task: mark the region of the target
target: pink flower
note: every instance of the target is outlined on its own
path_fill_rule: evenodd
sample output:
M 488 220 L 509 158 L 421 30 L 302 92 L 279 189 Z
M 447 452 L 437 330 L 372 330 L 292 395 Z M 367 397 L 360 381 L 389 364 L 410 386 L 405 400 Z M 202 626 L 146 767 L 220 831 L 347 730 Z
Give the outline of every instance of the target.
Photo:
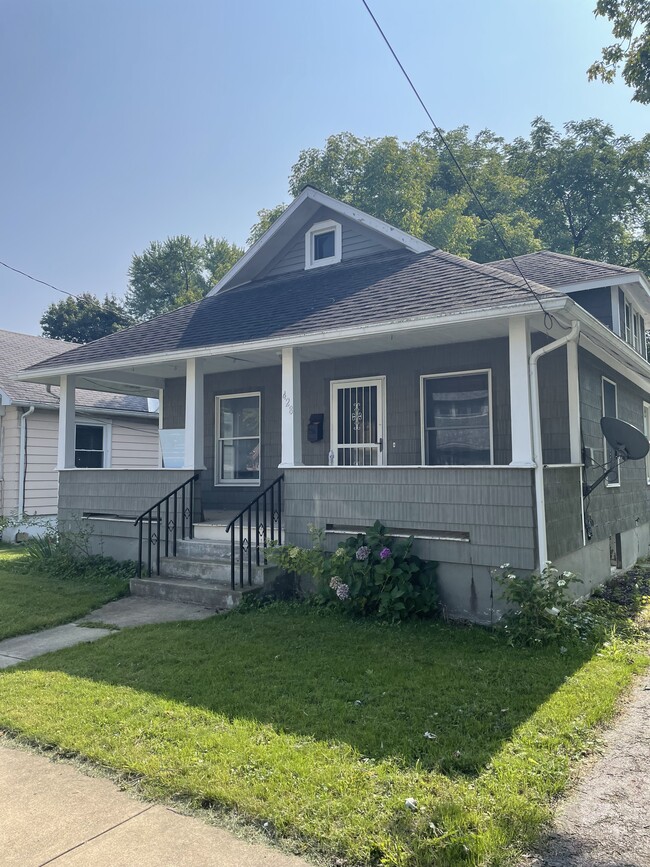
M 336 590 L 336 594 L 339 599 L 343 601 L 349 597 L 349 585 L 341 583 L 337 586 Z
M 356 560 L 363 561 L 367 560 L 371 552 L 369 546 L 360 546 L 356 552 Z

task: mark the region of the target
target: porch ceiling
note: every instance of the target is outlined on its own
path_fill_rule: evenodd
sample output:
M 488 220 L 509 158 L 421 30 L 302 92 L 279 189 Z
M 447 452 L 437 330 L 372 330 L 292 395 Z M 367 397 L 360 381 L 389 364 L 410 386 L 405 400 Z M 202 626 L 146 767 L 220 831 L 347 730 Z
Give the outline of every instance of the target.
M 410 330 L 397 330 L 387 333 L 355 337 L 332 337 L 300 347 L 300 360 L 305 362 L 438 345 L 508 337 L 508 316 L 475 321 L 455 322 Z M 165 379 L 185 376 L 185 361 L 180 359 L 147 364 L 144 359 L 128 367 L 118 367 L 85 372 L 77 375 L 76 388 L 136 394 L 158 398 L 158 389 L 163 387 Z M 215 354 L 203 356 L 203 369 L 206 374 L 281 365 L 281 350 L 276 348 L 245 350 L 232 354 L 218 354 L 219 350 L 215 346 Z M 33 376 L 43 383 L 59 384 L 59 375 L 42 372 Z M 546 332 L 542 316 L 533 315 L 529 320 L 532 330 Z

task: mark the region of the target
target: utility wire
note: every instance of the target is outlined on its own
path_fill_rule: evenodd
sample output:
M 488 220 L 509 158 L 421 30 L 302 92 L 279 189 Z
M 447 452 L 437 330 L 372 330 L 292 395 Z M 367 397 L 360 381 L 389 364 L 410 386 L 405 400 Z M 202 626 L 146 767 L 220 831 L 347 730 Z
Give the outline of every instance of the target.
M 420 94 L 366 0 L 361 0 L 365 8 L 386 45 L 425 113 L 438 137 L 449 154 L 455 166 L 478 206 L 483 216 L 492 228 L 495 236 L 516 269 L 527 289 L 537 302 L 544 315 L 544 321 L 545 327 L 551 330 L 554 322 L 564 330 L 569 331 L 571 329 L 559 322 L 556 317 L 547 311 L 539 295 L 532 287 L 513 256 L 506 242 L 488 213 L 482 201 L 465 173 L 443 133 L 436 123 Z
M 84 301 L 88 300 L 66 290 L 60 288 L 48 282 L 35 277 L 0 260 L 0 265 L 33 281 L 49 287 L 60 293 L 67 295 L 80 301 Z M 93 301 L 88 303 L 94 303 Z

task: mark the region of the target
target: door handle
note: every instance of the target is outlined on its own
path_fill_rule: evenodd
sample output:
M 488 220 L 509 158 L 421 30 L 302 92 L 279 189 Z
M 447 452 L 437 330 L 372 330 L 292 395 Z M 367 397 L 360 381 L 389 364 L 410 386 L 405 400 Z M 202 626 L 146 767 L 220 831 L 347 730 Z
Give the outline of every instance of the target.
M 382 453 L 383 451 L 383 438 L 382 436 L 379 440 L 379 452 Z

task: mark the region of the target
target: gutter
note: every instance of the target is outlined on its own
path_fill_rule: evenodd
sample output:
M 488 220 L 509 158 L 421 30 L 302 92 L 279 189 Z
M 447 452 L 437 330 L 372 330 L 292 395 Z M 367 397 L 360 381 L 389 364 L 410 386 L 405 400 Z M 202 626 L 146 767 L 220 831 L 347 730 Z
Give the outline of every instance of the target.
M 20 519 L 24 515 L 25 493 L 27 458 L 26 452 L 27 442 L 27 425 L 26 418 L 36 411 L 33 404 L 28 410 L 21 415 L 20 422 L 19 468 L 18 512 Z
M 570 333 L 542 347 L 531 354 L 529 361 L 529 370 L 532 411 L 532 441 L 533 451 L 537 524 L 538 567 L 541 574 L 548 559 L 548 553 L 546 531 L 546 512 L 544 490 L 544 470 L 541 431 L 538 370 L 537 363 L 540 358 L 572 342 L 577 344 L 580 333 L 580 322 L 574 319 Z

